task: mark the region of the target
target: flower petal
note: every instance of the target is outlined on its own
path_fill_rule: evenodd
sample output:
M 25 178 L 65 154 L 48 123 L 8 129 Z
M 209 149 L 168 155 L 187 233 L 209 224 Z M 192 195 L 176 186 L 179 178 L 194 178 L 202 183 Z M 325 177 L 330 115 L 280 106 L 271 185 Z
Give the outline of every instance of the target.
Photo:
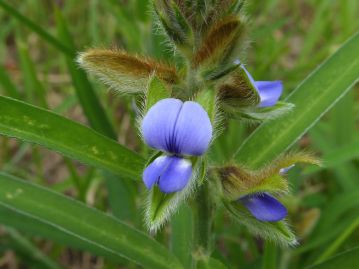
M 174 130 L 178 116 L 183 104 L 184 103 L 180 100 L 172 98 L 169 98 L 161 100 L 151 107 L 143 119 L 141 127 L 143 137 L 146 143 L 151 147 L 163 151 L 172 152 L 172 143 Z
M 212 136 L 212 126 L 209 117 L 207 113 L 199 103 L 188 101 L 184 103 L 179 115 L 177 121 L 175 129 L 174 138 L 173 144 L 175 145 L 175 152 L 181 154 L 196 156 L 202 155 L 207 149 L 211 140 Z
M 191 177 L 192 173 L 192 165 L 190 161 L 179 157 L 173 156 L 165 157 L 170 159 L 170 163 L 161 175 L 158 183 L 161 191 L 165 193 L 170 193 L 179 191 L 183 189 L 187 184 Z
M 279 174 L 282 175 L 283 175 L 287 174 L 289 170 L 291 170 L 294 166 L 295 168 L 295 164 L 293 164 L 287 167 L 283 168 L 282 167 L 279 171 Z
M 148 189 L 151 189 L 154 184 L 157 183 L 160 177 L 168 166 L 169 166 L 172 161 L 168 156 L 161 156 L 157 158 L 144 170 L 143 175 L 143 179 L 144 183 Z
M 260 101 L 259 107 L 266 107 L 275 105 L 276 103 L 279 99 L 282 93 L 283 89 L 283 85 L 281 81 L 257 81 L 256 80 L 255 85 L 257 88 L 260 96 L 261 102 Z
M 276 199 L 270 195 L 265 193 L 258 193 L 256 194 L 248 195 L 239 199 L 240 202 L 248 209 L 255 218 L 261 221 L 276 222 L 281 220 L 286 217 L 287 213 L 287 209 Z

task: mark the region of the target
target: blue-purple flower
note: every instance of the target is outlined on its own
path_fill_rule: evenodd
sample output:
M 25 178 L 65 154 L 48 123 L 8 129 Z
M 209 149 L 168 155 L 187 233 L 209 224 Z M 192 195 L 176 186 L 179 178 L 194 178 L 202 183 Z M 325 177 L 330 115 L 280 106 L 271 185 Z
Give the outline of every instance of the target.
M 143 119 L 141 127 L 143 136 L 146 143 L 151 147 L 165 153 L 154 160 L 144 171 L 143 176 L 143 180 L 147 188 L 150 189 L 156 184 L 162 192 L 167 193 L 177 192 L 185 188 L 191 178 L 192 172 L 192 161 L 187 157 L 194 156 L 200 156 L 205 153 L 210 143 L 212 136 L 212 126 L 207 113 L 200 104 L 192 101 L 182 102 L 180 99 L 168 98 L 159 101 L 151 107 Z
M 276 104 L 280 97 L 283 91 L 283 86 L 282 82 L 278 80 L 276 81 L 255 81 L 251 75 L 245 67 L 245 66 L 238 61 L 234 62 L 241 65 L 239 66 L 245 71 L 253 86 L 254 86 L 260 97 L 260 102 L 258 106 L 259 107 L 266 107 L 273 106 Z
M 230 165 L 219 168 L 217 171 L 222 184 L 223 196 L 232 203 L 243 205 L 257 220 L 265 222 L 276 222 L 285 218 L 287 214 L 287 210 L 284 205 L 273 196 L 272 193 L 285 193 L 288 189 L 288 184 L 283 176 L 292 166 L 284 168 L 276 167 L 274 163 L 274 166 L 269 166 L 261 170 L 255 171 L 251 171 L 243 167 L 235 165 Z
M 280 203 L 277 199 L 267 193 L 257 193 L 253 194 L 247 195 L 237 200 L 246 207 L 255 218 L 261 221 L 272 222 L 276 222 L 281 220 L 285 218 L 287 214 L 287 210 L 285 206 Z

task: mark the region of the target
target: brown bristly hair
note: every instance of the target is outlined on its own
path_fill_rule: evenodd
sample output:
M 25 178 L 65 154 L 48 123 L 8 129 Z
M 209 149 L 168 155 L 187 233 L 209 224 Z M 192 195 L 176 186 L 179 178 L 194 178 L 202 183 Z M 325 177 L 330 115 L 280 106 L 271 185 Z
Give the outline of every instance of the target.
M 146 57 L 129 55 L 127 52 L 117 49 L 90 49 L 85 52 L 80 54 L 79 59 L 79 63 L 87 69 L 105 69 L 124 74 L 128 74 L 134 77 L 149 77 L 153 72 L 161 79 L 169 83 L 176 83 L 178 79 L 177 73 L 175 68 Z

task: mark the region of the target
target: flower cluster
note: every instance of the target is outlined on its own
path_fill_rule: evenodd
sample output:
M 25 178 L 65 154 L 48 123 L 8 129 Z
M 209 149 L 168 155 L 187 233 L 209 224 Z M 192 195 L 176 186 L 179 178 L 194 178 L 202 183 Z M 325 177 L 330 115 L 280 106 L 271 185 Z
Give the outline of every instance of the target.
M 298 155 L 272 162 L 257 171 L 247 171 L 243 168 L 244 164 L 221 164 L 216 173 L 217 166 L 209 168 L 205 154 L 213 138 L 213 133 L 218 131 L 214 122 L 224 126 L 228 118 L 257 123 L 273 119 L 289 111 L 294 105 L 279 100 L 283 90 L 282 81 L 256 81 L 239 60 L 240 52 L 246 45 L 247 29 L 246 24 L 247 20 L 242 11 L 244 0 L 205 1 L 157 0 L 151 2 L 152 12 L 159 32 L 167 37 L 168 45 L 181 56 L 177 65 L 168 65 L 146 57 L 130 54 L 121 50 L 106 50 L 92 49 L 79 55 L 78 61 L 81 66 L 100 78 L 114 89 L 127 94 L 143 94 L 145 98 L 145 112 L 141 122 L 141 133 L 146 144 L 157 151 L 143 172 L 143 181 L 148 190 L 145 219 L 150 230 L 154 231 L 161 227 L 180 203 L 189 197 L 194 182 L 201 182 L 217 188 L 208 188 L 213 192 L 209 194 L 218 198 L 209 202 L 222 201 L 230 213 L 256 234 L 290 243 L 294 241 L 292 234 L 283 220 L 287 214 L 287 208 L 276 198 L 281 194 L 288 192 L 288 184 L 283 174 L 297 161 L 314 162 L 310 157 Z M 221 111 L 220 118 L 217 111 Z

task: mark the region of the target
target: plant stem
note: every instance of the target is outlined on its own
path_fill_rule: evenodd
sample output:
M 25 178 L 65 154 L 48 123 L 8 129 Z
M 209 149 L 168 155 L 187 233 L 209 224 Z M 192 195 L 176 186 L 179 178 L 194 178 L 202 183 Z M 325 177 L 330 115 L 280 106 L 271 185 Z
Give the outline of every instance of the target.
M 277 249 L 276 245 L 273 242 L 267 241 L 265 243 L 263 260 L 262 269 L 276 269 L 277 267 Z
M 211 248 L 211 239 L 212 217 L 212 202 L 210 199 L 208 182 L 205 182 L 200 188 L 197 193 L 197 195 L 193 209 L 194 238 L 195 243 L 194 248 L 195 254 L 198 254 L 200 256 L 208 256 Z

